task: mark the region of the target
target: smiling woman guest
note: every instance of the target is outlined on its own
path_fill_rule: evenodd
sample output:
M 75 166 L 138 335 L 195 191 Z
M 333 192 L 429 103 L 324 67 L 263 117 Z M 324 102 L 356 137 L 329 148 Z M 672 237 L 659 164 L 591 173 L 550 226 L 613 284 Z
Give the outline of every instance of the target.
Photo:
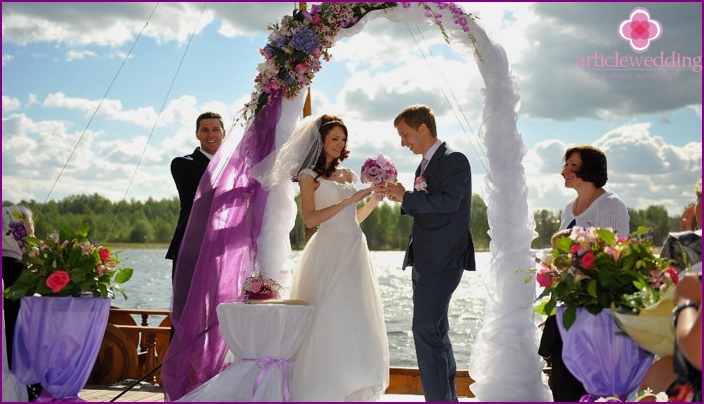
M 594 226 L 612 228 L 618 236 L 625 237 L 629 235 L 629 216 L 626 206 L 616 194 L 603 188 L 607 181 L 607 160 L 603 151 L 590 145 L 579 145 L 567 149 L 563 158 L 563 166 L 561 174 L 565 181 L 565 187 L 576 189 L 577 197 L 568 203 L 562 213 L 561 230 L 568 229 L 574 226 L 587 227 Z
M 562 212 L 560 230 L 572 229 L 573 226 L 611 228 L 621 237 L 629 236 L 629 223 L 630 219 L 626 206 L 616 194 L 603 188 L 607 181 L 607 160 L 603 151 L 590 145 L 578 145 L 567 149 L 562 159 L 563 163 L 561 175 L 564 179 L 564 185 L 577 191 L 577 197 L 568 203 Z M 551 388 L 555 402 L 578 401 L 586 392 L 580 381 L 573 376 L 562 361 L 562 343 L 556 323 L 556 316 L 552 315 L 547 318 L 541 339 L 538 353 L 551 364 Z

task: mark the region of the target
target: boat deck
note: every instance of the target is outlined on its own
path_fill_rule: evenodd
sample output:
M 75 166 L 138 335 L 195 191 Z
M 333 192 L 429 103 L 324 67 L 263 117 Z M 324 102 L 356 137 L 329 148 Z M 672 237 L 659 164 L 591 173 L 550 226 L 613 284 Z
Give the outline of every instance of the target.
M 159 386 L 154 386 L 148 383 L 141 383 L 133 388 L 123 395 L 118 398 L 115 402 L 164 402 L 163 388 Z M 86 386 L 80 393 L 80 397 L 87 402 L 109 402 L 114 399 L 125 389 L 132 383 L 124 382 L 108 386 Z M 385 394 L 380 401 L 385 402 L 423 402 L 425 398 L 421 395 L 413 394 Z M 474 398 L 464 397 L 460 397 L 459 401 L 478 401 Z

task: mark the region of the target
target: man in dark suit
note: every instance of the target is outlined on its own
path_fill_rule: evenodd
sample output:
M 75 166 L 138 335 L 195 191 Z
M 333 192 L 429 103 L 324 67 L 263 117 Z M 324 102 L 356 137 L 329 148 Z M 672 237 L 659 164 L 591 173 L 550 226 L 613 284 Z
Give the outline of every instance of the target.
M 452 295 L 459 284 L 464 270 L 475 270 L 474 249 L 470 226 L 471 186 L 471 169 L 467 158 L 461 153 L 450 149 L 445 142 L 438 141 L 434 113 L 429 107 L 422 105 L 412 105 L 403 110 L 394 121 L 402 146 L 407 147 L 415 154 L 423 155 L 423 161 L 416 171 L 416 178 L 413 191 L 408 191 L 400 184 L 387 184 L 386 191 L 390 199 L 401 203 L 401 212 L 414 218 L 412 231 L 403 264 L 403 268 L 412 264 L 413 298 L 414 307 L 412 328 L 421 380 L 426 401 L 458 401 L 455 382 L 456 364 L 449 335 L 448 309 Z
M 186 228 L 198 186 L 201 178 L 205 172 L 209 162 L 220 146 L 225 136 L 224 124 L 220 114 L 213 112 L 205 112 L 197 118 L 195 135 L 200 142 L 200 147 L 196 148 L 192 154 L 174 158 L 171 163 L 171 173 L 178 191 L 180 203 L 180 212 L 175 232 L 165 258 L 173 260 L 172 269 L 172 280 L 173 277 L 179 250 Z

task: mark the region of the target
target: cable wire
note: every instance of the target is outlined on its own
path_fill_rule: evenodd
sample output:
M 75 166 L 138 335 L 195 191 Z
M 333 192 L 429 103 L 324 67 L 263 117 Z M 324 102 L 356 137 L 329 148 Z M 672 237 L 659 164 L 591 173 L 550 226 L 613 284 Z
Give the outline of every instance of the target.
M 428 65 L 431 71 L 435 70 L 434 73 L 440 77 L 440 89 L 446 102 L 450 107 L 456 119 L 484 170 L 487 171 L 486 162 L 488 158 L 481 144 L 477 142 L 475 133 L 465 114 L 461 110 L 457 99 L 451 86 L 449 86 L 443 74 L 441 69 L 437 68 L 431 60 L 435 58 L 422 33 L 416 24 L 416 29 L 422 40 L 429 55 L 430 53 L 431 61 L 421 47 L 419 42 L 411 29 L 407 26 L 408 31 L 415 43 L 417 48 Z M 470 131 L 475 137 L 470 136 L 462 121 L 468 126 Z M 448 91 L 449 93 L 451 97 L 448 97 Z M 460 111 L 458 115 L 457 109 Z
M 105 92 L 102 98 L 98 104 L 75 145 L 74 146 L 69 156 L 51 187 L 40 209 L 40 214 L 43 209 L 63 173 L 85 135 L 88 128 L 92 122 L 116 80 L 126 63 L 145 29 L 146 29 L 156 9 L 160 3 L 156 3 L 151 13 L 122 62 L 119 68 Z
M 107 242 L 117 221 L 120 212 L 123 204 L 132 185 L 145 154 L 150 141 L 153 135 L 161 115 L 165 107 L 179 72 L 185 59 L 202 17 L 208 3 L 205 2 L 191 34 L 188 42 L 185 48 L 181 59 L 173 77 L 156 119 L 147 139 L 136 166 L 131 177 L 124 195 L 122 199 L 118 204 L 118 208 L 107 234 L 105 242 Z

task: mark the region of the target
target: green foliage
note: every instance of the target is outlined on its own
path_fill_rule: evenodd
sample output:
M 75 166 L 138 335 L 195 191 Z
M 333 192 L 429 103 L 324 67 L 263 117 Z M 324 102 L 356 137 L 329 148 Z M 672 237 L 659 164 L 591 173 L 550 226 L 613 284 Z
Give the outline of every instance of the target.
M 593 314 L 612 308 L 636 315 L 644 308 L 658 301 L 663 293 L 677 282 L 677 271 L 669 265 L 671 261 L 656 257 L 653 253 L 653 240 L 649 229 L 641 227 L 628 238 L 617 238 L 610 229 L 574 227 L 569 236 L 563 236 L 555 239 L 555 248 L 541 260 L 536 276 L 537 283 L 545 288 L 538 299 L 548 298 L 547 303 L 540 307 L 541 314 L 551 314 L 559 302 L 567 308 L 564 317 L 564 324 L 567 329 L 573 324 L 576 314 L 576 308 L 581 307 Z
M 24 238 L 25 243 L 22 260 L 26 264 L 17 281 L 3 292 L 4 297 L 14 300 L 37 293 L 43 296 L 78 296 L 84 293 L 91 293 L 94 297 L 114 298 L 114 292 L 119 290 L 126 299 L 126 296 L 119 285 L 129 280 L 133 272 L 133 268 L 119 268 L 119 260 L 116 253 L 112 252 L 109 247 L 91 244 L 88 236 L 89 227 L 85 224 L 78 227 L 75 231 L 68 227 L 63 227 L 58 234 L 54 233 L 44 240 L 28 236 Z
M 67 226 L 73 228 L 86 223 L 91 229 L 91 235 L 94 241 L 102 243 L 170 243 L 177 222 L 180 206 L 178 198 L 157 200 L 150 198 L 145 202 L 133 200 L 114 203 L 96 193 L 91 195 L 76 195 L 67 197 L 60 201 L 49 201 L 43 204 L 35 201 L 21 201 L 17 203 L 29 207 L 35 215 L 35 235 L 43 237 Z M 375 210 L 362 225 L 372 250 L 404 250 L 411 232 L 412 218 L 401 216 L 399 204 L 385 204 Z M 629 208 L 631 230 L 643 226 L 652 228 L 655 245 L 661 245 L 670 231 L 679 231 L 679 216 L 668 217 L 663 207 L 650 207 L 645 210 L 636 211 Z M 472 196 L 472 206 L 470 218 L 476 250 L 488 250 L 489 244 L 487 206 L 478 193 Z M 561 211 L 540 210 L 534 213 L 538 236 L 532 243 L 531 248 L 550 248 L 550 238 L 558 230 Z M 300 213 L 300 196 L 296 196 L 295 200 L 298 207 L 298 213 L 290 236 L 292 248 L 303 249 L 305 229 Z M 11 201 L 3 201 L 3 206 L 16 204 Z

